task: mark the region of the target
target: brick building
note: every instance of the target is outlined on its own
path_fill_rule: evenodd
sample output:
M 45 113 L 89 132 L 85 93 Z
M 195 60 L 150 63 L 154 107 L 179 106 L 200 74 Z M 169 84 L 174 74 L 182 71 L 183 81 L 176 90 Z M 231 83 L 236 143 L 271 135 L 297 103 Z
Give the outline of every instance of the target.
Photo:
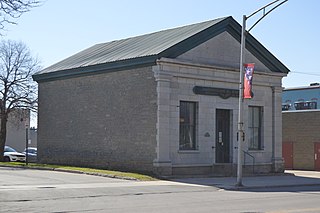
M 283 114 L 283 155 L 285 159 L 285 168 L 291 169 L 320 170 L 320 134 L 319 130 L 320 124 L 320 113 L 319 108 L 320 88 L 319 83 L 313 83 L 308 86 L 288 88 L 284 89 L 283 94 L 282 106 Z
M 283 155 L 285 159 L 285 164 L 286 168 L 291 169 L 314 170 L 320 171 L 320 110 L 297 110 L 295 111 L 289 111 L 283 112 Z
M 232 174 L 237 163 L 237 145 L 236 134 L 237 130 L 240 44 L 241 27 L 231 16 L 214 20 L 121 40 L 95 45 L 41 71 L 33 76 L 39 84 L 38 159 L 44 163 L 64 164 L 150 172 L 162 175 L 191 174 Z M 245 62 L 255 63 L 255 73 L 253 85 L 255 95 L 253 99 L 244 101 L 244 118 L 246 137 L 243 153 L 253 158 L 246 158 L 245 164 L 249 167 L 254 166 L 257 172 L 283 171 L 282 146 L 281 96 L 282 92 L 281 80 L 290 71 L 255 39 L 248 33 L 245 55 Z

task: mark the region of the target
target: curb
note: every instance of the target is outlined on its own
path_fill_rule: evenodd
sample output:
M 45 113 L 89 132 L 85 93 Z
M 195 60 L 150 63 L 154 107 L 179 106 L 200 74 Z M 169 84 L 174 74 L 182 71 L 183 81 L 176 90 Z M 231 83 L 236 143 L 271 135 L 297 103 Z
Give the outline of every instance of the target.
M 85 172 L 81 171 L 64 169 L 58 168 L 53 168 L 35 167 L 15 166 L 5 165 L 0 165 L 0 167 L 12 168 L 23 169 L 41 170 L 54 171 L 61 172 L 65 172 L 77 174 L 81 174 L 97 176 L 112 178 L 126 180 L 139 181 L 138 179 L 129 177 L 126 177 L 114 175 L 100 173 L 90 172 Z
M 304 183 L 300 184 L 296 184 L 278 185 L 272 185 L 248 186 L 240 186 L 242 187 L 232 186 L 228 187 L 227 185 L 226 187 L 219 185 L 212 185 L 220 189 L 225 190 L 230 190 L 239 191 L 251 189 L 259 189 L 274 188 L 278 188 L 295 187 L 312 186 L 320 186 L 320 183 Z
M 281 185 L 277 185 L 259 186 L 251 186 L 231 187 L 223 187 L 215 186 L 218 188 L 228 190 L 233 190 L 240 191 L 250 189 L 258 189 L 275 188 L 279 188 L 294 187 L 311 186 L 320 186 L 320 183 L 304 183 L 302 184 L 295 184 Z
M 97 176 L 112 178 L 127 180 L 139 181 L 139 180 L 135 178 L 127 177 L 120 176 L 107 174 L 92 172 L 86 172 L 74 170 L 63 169 L 57 168 L 55 169 L 53 169 L 53 171 L 66 172 L 78 174 L 83 174 Z

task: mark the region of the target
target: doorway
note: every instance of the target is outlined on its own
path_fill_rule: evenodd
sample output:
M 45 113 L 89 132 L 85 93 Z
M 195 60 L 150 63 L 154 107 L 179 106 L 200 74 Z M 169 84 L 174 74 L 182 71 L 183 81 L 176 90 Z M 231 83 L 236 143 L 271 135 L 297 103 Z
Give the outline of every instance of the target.
M 282 147 L 282 155 L 284 159 L 284 163 L 285 169 L 293 169 L 293 142 L 283 142 Z
M 231 110 L 221 109 L 216 109 L 216 141 L 215 145 L 216 149 L 215 148 L 216 154 L 216 163 L 230 163 L 230 114 Z

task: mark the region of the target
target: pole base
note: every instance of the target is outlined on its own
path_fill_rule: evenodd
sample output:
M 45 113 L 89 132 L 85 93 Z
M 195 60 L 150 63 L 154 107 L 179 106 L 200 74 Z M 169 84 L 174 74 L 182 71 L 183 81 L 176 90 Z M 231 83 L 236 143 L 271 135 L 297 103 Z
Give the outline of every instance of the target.
M 236 183 L 236 185 L 234 186 L 239 187 L 243 187 L 245 186 L 241 183 Z

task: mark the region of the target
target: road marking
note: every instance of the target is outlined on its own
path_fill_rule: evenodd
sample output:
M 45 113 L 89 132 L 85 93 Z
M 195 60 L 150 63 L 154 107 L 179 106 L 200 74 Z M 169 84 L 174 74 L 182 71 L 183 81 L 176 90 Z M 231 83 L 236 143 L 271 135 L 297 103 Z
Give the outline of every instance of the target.
M 320 208 L 309 208 L 305 209 L 297 209 L 283 210 L 275 211 L 265 212 L 268 213 L 294 213 L 309 212 L 318 212 L 316 213 L 320 212 Z

